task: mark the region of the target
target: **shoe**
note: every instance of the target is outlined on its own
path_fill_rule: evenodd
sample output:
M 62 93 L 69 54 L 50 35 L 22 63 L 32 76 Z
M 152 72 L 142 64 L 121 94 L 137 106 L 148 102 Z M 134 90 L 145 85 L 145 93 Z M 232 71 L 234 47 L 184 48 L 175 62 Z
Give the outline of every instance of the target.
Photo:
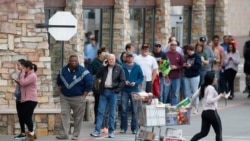
M 228 97 L 229 100 L 233 100 L 234 97 L 231 95 Z
M 101 134 L 96 131 L 95 131 L 90 134 L 90 135 L 94 137 L 99 137 L 100 135 Z
M 131 132 L 133 133 L 131 134 L 137 134 L 137 131 L 135 130 Z
M 114 133 L 109 133 L 108 137 L 110 138 L 114 138 Z
M 68 136 L 66 135 L 60 135 L 56 136 L 56 139 L 63 140 L 69 139 L 68 138 Z
M 76 136 L 74 136 L 70 139 L 73 140 L 77 140 L 80 139 Z
M 120 133 L 125 134 L 126 132 L 126 130 L 122 129 L 121 129 Z
M 195 108 L 193 112 L 193 114 L 197 114 L 198 112 L 198 108 Z
M 26 138 L 26 134 L 24 133 L 22 133 L 18 135 L 13 138 L 19 140 L 17 139 L 21 140 L 24 140 Z

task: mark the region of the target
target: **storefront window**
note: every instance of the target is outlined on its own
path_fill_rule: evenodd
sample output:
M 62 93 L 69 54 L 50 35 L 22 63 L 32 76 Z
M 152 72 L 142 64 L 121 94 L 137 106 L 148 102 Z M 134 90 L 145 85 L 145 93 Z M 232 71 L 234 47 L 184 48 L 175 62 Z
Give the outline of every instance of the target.
M 154 8 L 130 8 L 129 13 L 130 11 L 130 27 L 131 31 L 130 38 L 132 43 L 134 43 L 139 46 L 143 43 L 148 43 L 152 45 L 153 45 L 154 39 L 154 26 L 155 28 L 154 15 L 155 12 Z
M 105 46 L 111 53 L 112 51 L 112 42 L 113 16 L 113 9 L 111 8 L 84 8 L 83 12 L 83 16 L 85 35 L 85 40 L 84 45 L 86 45 L 89 43 L 90 35 L 94 35 L 95 36 L 95 40 L 98 46 Z

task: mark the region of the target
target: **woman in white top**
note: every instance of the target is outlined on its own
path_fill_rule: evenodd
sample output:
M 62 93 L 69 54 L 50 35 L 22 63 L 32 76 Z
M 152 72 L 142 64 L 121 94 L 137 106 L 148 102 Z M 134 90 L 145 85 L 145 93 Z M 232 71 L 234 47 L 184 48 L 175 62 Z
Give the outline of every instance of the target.
M 202 122 L 201 131 L 192 137 L 191 141 L 197 141 L 202 138 L 208 135 L 211 125 L 212 125 L 216 134 L 216 141 L 222 141 L 222 128 L 221 121 L 216 109 L 217 109 L 217 102 L 220 98 L 224 97 L 224 94 L 218 94 L 214 87 L 212 86 L 215 85 L 217 82 L 217 78 L 215 77 L 215 73 L 212 71 L 208 71 L 205 76 L 205 80 L 201 87 L 196 91 L 192 97 L 192 98 L 191 102 L 193 106 L 195 104 L 195 100 L 198 96 L 201 101 L 202 101 L 202 105 L 203 111 L 201 116 L 202 120 Z

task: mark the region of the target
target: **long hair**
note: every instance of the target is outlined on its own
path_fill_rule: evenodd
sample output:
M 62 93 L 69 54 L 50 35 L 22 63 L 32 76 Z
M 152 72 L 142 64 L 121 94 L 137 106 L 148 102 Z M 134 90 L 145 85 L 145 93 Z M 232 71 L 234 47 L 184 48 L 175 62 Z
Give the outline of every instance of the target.
M 205 89 L 208 85 L 212 85 L 215 77 L 215 72 L 213 71 L 208 71 L 205 76 L 204 81 L 205 82 L 201 85 L 199 97 L 200 100 L 204 97 L 205 93 Z
M 37 66 L 30 61 L 25 61 L 24 66 L 24 67 L 29 68 L 32 70 L 33 69 L 35 73 L 37 70 Z

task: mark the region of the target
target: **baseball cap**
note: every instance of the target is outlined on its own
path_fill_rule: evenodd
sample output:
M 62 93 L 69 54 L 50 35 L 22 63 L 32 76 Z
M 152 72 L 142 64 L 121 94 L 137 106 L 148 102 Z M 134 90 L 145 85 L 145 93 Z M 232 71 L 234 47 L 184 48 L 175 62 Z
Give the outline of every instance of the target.
M 206 37 L 202 36 L 204 37 L 200 37 L 199 41 L 202 42 L 206 42 L 207 41 Z
M 141 49 L 148 48 L 149 48 L 149 47 L 148 43 L 144 43 L 144 45 L 143 43 Z
M 160 41 L 156 41 L 155 40 L 154 45 L 161 45 L 161 42 Z
M 126 57 L 133 57 L 133 54 L 129 52 L 127 52 L 126 55 Z

